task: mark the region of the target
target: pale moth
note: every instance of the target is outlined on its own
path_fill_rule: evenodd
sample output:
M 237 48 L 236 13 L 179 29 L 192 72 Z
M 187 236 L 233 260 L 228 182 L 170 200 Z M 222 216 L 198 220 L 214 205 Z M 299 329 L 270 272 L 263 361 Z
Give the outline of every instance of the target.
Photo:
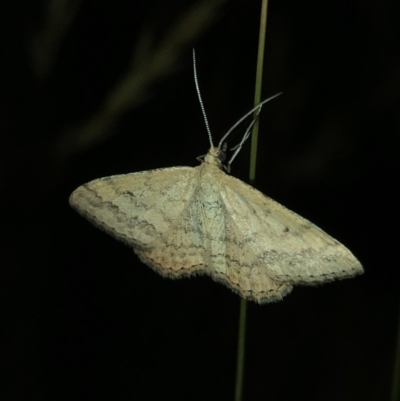
M 231 163 L 250 134 L 253 120 L 226 166 L 221 163 L 225 159 L 226 139 L 236 126 L 253 113 L 259 114 L 264 103 L 272 99 L 267 99 L 240 119 L 224 136 L 216 148 L 213 143 L 198 85 L 196 71 L 194 67 L 196 87 L 211 146 L 198 167 L 174 167 L 100 178 L 78 187 L 70 196 L 70 205 L 90 221 L 108 233 L 132 247 L 142 261 L 164 277 L 175 278 L 204 274 L 224 284 L 242 297 L 260 304 L 280 300 L 297 284 L 318 284 L 337 279 L 349 278 L 364 273 L 360 263 L 347 248 L 312 223 L 286 208 L 240 180 L 228 174 Z

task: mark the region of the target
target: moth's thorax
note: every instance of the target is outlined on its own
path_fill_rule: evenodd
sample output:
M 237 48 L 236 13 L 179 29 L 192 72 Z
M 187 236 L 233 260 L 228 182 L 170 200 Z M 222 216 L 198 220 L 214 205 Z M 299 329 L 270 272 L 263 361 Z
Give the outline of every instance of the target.
M 217 166 L 219 168 L 221 168 L 221 161 L 219 158 L 221 151 L 219 148 L 212 146 L 211 146 L 210 150 L 204 158 L 204 163 L 205 163 Z

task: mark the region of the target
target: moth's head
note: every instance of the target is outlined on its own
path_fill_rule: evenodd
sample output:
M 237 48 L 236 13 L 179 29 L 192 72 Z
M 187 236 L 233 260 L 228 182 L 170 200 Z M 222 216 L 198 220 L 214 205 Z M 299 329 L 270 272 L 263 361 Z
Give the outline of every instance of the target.
M 222 164 L 226 159 L 226 149 L 227 147 L 226 142 L 221 149 L 218 147 L 211 146 L 208 153 L 207 154 L 204 158 L 204 162 L 210 164 L 215 165 L 220 168 L 226 167 Z

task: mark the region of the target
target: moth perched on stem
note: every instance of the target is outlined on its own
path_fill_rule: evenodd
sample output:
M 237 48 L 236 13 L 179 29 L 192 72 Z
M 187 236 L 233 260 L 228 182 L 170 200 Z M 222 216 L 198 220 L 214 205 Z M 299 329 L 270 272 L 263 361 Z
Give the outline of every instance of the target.
M 176 278 L 198 274 L 205 274 L 224 284 L 244 298 L 260 303 L 265 303 L 280 300 L 297 284 L 315 284 L 352 277 L 363 272 L 361 264 L 348 249 L 310 222 L 264 195 L 257 190 L 225 172 L 229 172 L 231 163 L 250 134 L 250 130 L 263 105 L 277 95 L 265 100 L 238 121 L 221 140 L 218 146 L 214 146 L 198 85 L 197 75 L 194 67 L 196 87 L 210 142 L 210 149 L 198 167 L 175 167 L 101 178 L 80 186 L 70 196 L 70 205 L 90 221 L 108 233 L 132 247 L 142 261 L 165 277 Z M 228 135 L 246 118 L 252 114 L 256 114 L 246 131 L 241 142 L 234 149 L 233 157 L 224 165 L 223 152 Z

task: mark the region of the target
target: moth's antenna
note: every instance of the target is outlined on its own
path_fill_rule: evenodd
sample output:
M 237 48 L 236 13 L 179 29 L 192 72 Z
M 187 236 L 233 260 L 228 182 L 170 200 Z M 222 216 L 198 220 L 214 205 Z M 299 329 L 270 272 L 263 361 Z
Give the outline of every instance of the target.
M 230 150 L 235 150 L 235 151 L 229 161 L 228 161 L 226 165 L 226 169 L 229 173 L 230 171 L 230 167 L 233 161 L 241 149 L 244 143 L 248 138 L 250 136 L 251 130 L 257 119 L 261 111 L 263 105 L 261 103 L 256 111 L 256 114 L 246 130 L 240 143 Z
M 201 95 L 198 82 L 196 67 L 196 59 L 195 50 L 193 47 L 193 63 L 194 79 L 197 93 L 201 109 L 204 119 L 206 128 L 211 146 L 214 147 L 212 140 L 212 136 L 207 117 Z
M 254 117 L 256 118 L 261 110 L 262 106 L 266 103 L 273 99 L 282 94 L 282 92 L 279 93 L 274 95 L 267 99 L 263 101 L 253 108 L 236 122 L 228 131 L 222 138 L 219 143 L 218 148 L 221 148 L 222 145 L 226 139 L 235 128 L 249 116 L 255 111 L 257 110 L 257 115 Z M 245 136 L 247 140 L 248 136 L 249 138 L 249 133 L 246 132 Z M 254 125 L 254 121 L 251 125 L 250 129 L 253 123 Z M 242 143 L 240 144 L 243 144 L 243 140 Z

